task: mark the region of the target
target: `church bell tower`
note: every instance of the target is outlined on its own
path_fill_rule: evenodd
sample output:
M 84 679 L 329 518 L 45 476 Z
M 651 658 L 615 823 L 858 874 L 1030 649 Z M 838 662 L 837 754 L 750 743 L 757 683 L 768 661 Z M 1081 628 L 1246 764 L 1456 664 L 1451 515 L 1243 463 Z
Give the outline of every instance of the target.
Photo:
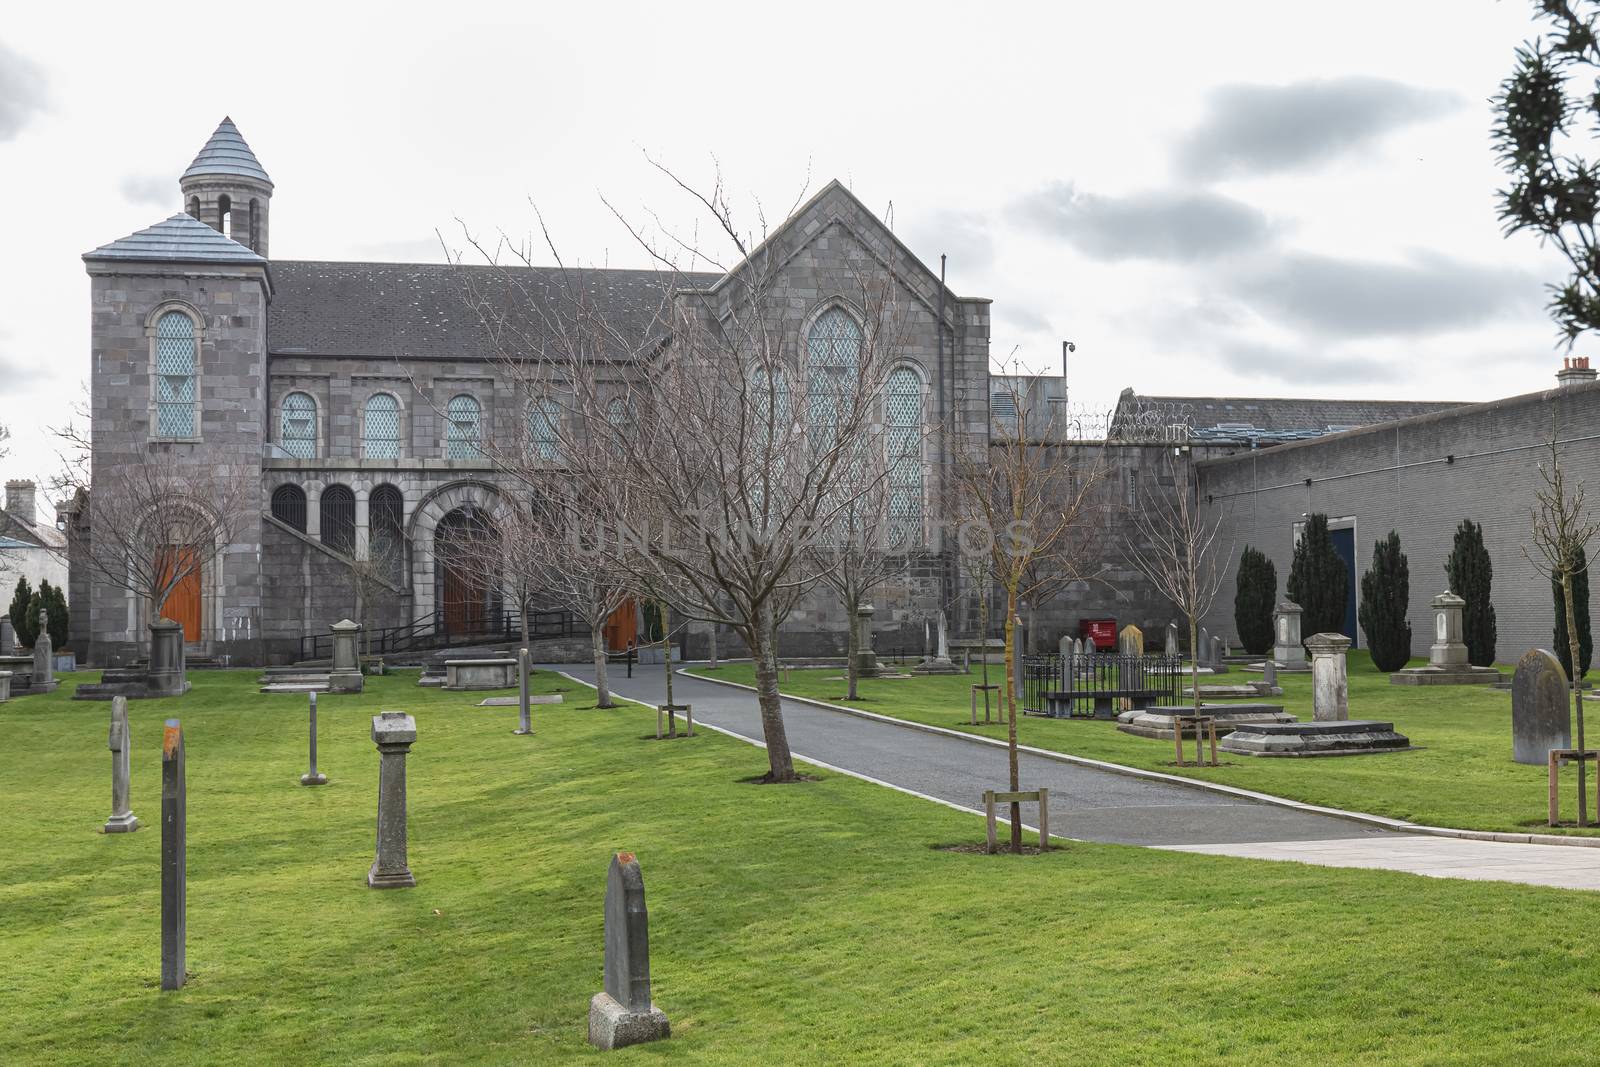
M 186 212 L 265 258 L 268 254 L 268 222 L 273 183 L 230 118 L 225 117 L 180 179 Z

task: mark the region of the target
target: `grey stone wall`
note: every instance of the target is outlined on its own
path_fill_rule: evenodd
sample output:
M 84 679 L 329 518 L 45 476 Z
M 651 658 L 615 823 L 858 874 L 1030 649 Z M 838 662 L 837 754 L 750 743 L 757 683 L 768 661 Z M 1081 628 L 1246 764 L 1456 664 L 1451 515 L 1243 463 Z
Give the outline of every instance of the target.
M 1537 466 L 1547 459 L 1552 425 L 1559 427 L 1562 461 L 1571 476 L 1600 489 L 1600 384 L 1587 384 L 1493 402 L 1197 464 L 1200 492 L 1209 509 L 1224 516 L 1225 542 L 1234 545 L 1229 578 L 1208 623 L 1214 632 L 1233 633 L 1233 569 L 1246 543 L 1263 551 L 1276 563 L 1281 597 L 1291 561 L 1296 525 L 1307 513 L 1319 512 L 1354 523 L 1358 578 L 1370 566 L 1373 543 L 1395 529 L 1408 557 L 1411 578 L 1410 607 L 1414 654 L 1424 654 L 1433 634 L 1428 602 L 1446 587 L 1445 565 L 1457 525 L 1465 517 L 1481 524 L 1494 569 L 1493 594 L 1498 626 L 1497 660 L 1512 663 L 1531 647 L 1548 647 L 1552 638 L 1553 612 L 1549 583 L 1523 557 L 1535 492 L 1541 485 Z

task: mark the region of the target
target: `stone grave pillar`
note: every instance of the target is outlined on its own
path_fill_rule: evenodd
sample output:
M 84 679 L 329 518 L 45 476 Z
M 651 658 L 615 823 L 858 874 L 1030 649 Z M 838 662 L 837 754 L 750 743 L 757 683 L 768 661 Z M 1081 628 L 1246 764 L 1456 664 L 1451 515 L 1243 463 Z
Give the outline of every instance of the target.
M 9 615 L 0 616 L 0 656 L 10 656 L 15 654 L 16 649 L 15 630 Z
M 10 698 L 10 689 L 13 672 L 8 671 L 0 671 L 0 703 L 8 702 Z
M 41 608 L 38 621 L 39 631 L 33 649 L 33 672 L 31 688 L 32 692 L 51 692 L 58 686 L 53 676 L 53 644 L 48 632 L 47 623 L 47 612 Z
M 626 852 L 615 853 L 608 872 L 604 911 L 604 991 L 592 997 L 589 1016 L 589 1042 L 599 1049 L 610 1050 L 670 1037 L 668 1018 L 651 1003 L 648 921 L 642 876 L 635 854 Z
M 1463 612 L 1465 600 L 1447 590 L 1430 601 L 1434 617 L 1435 640 L 1430 649 L 1429 666 L 1458 670 L 1468 665 L 1468 652 L 1463 635 Z
M 528 736 L 532 734 L 531 723 L 530 676 L 530 650 L 525 646 L 518 648 L 519 703 L 519 726 L 513 734 Z
M 857 671 L 859 677 L 870 677 L 880 675 L 881 669 L 873 647 L 874 640 L 873 625 L 875 610 L 871 604 L 862 604 L 857 609 L 858 646 L 855 651 Z
M 372 737 L 380 753 L 379 788 L 376 845 L 376 857 L 368 873 L 368 883 L 371 888 L 415 887 L 416 881 L 407 863 L 406 759 L 410 747 L 417 737 L 414 718 L 401 711 L 384 711 L 372 718 Z
M 1198 631 L 1198 648 L 1193 651 L 1193 658 L 1199 666 L 1206 667 L 1210 666 L 1210 656 L 1212 649 L 1211 638 L 1207 627 L 1201 626 Z
M 1165 638 L 1164 654 L 1170 658 L 1178 657 L 1180 653 L 1178 628 L 1175 621 L 1170 621 L 1166 629 Z
M 1549 651 L 1534 648 L 1519 660 L 1512 679 L 1511 700 L 1511 717 L 1513 737 L 1513 758 L 1515 762 L 1542 767 L 1547 767 L 1548 752 L 1552 749 L 1571 749 L 1570 685 L 1558 658 Z
M 162 891 L 161 934 L 161 989 L 180 989 L 186 980 L 186 780 L 184 741 L 179 720 L 170 719 L 165 722 L 162 755 L 162 809 L 161 875 Z
M 1306 648 L 1311 652 L 1314 696 L 1314 721 L 1345 721 L 1349 719 L 1346 653 L 1352 640 L 1341 633 L 1319 633 L 1306 640 Z
M 121 695 L 112 699 L 108 747 L 112 754 L 112 813 L 102 829 L 106 833 L 129 832 L 136 830 L 139 824 L 129 806 L 131 759 L 131 744 L 127 712 L 127 699 Z
M 364 680 L 361 670 L 359 655 L 359 638 L 361 626 L 346 618 L 332 625 L 332 668 L 329 675 L 329 687 L 332 691 L 352 693 L 363 692 Z
M 1286 599 L 1277 605 L 1274 624 L 1275 640 L 1272 657 L 1280 667 L 1291 670 L 1304 670 L 1307 666 L 1306 650 L 1301 638 L 1301 606 Z
M 149 624 L 151 643 L 147 684 L 151 696 L 181 696 L 188 688 L 184 667 L 184 637 L 182 624 L 165 618 L 157 618 Z
M 1212 667 L 1218 667 L 1222 665 L 1226 654 L 1226 643 L 1223 637 L 1219 635 L 1214 635 L 1212 639 L 1211 660 Z
M 308 693 L 309 701 L 309 733 L 308 756 L 308 772 L 299 779 L 302 786 L 313 786 L 326 784 L 328 780 L 326 776 L 319 772 L 317 751 L 318 747 L 318 693 L 314 691 Z

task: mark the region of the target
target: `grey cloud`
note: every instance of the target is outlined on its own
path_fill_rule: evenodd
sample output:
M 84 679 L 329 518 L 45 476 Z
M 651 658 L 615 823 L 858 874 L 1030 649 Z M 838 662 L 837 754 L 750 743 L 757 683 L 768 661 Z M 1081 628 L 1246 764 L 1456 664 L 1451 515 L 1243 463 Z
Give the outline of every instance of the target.
M 1347 260 L 1307 254 L 1294 254 L 1265 263 L 1231 283 L 1236 296 L 1262 315 L 1330 337 L 1413 335 L 1473 326 L 1515 311 L 1537 308 L 1540 296 L 1539 281 L 1522 272 L 1485 267 L 1428 254 L 1401 265 Z
M 354 247 L 352 251 L 360 257 L 393 262 L 445 262 L 446 252 L 438 237 L 361 244 Z
M 178 183 L 172 176 L 143 174 L 125 176 L 120 184 L 120 191 L 124 198 L 133 203 L 164 205 L 169 203 L 175 206 L 179 203 Z
M 1049 320 L 1042 314 L 1016 301 L 1006 300 L 997 305 L 996 318 L 1006 326 L 1019 332 L 1048 332 L 1052 329 Z
M 1365 356 L 1341 355 L 1335 352 L 1319 351 L 1313 355 L 1292 346 L 1278 346 L 1239 339 L 1223 341 L 1216 354 L 1227 369 L 1243 377 L 1254 379 L 1267 379 L 1298 385 L 1335 384 L 1357 390 L 1363 387 L 1393 381 L 1397 369 L 1393 361 Z
M 3 43 L 0 43 L 0 143 L 16 138 L 32 118 L 45 110 L 49 98 L 45 76 L 39 67 Z
M 949 257 L 951 269 L 969 277 L 993 263 L 994 243 L 986 218 L 978 214 L 956 210 L 936 210 L 909 226 L 904 238 L 907 244 L 937 271 L 937 255 L 944 254 Z
M 1148 259 L 1190 262 L 1247 250 L 1267 242 L 1273 229 L 1266 215 L 1244 203 L 1215 193 L 1162 191 L 1112 197 L 1078 192 L 1071 183 L 1054 183 L 1018 201 L 1013 212 L 1020 221 L 1060 237 L 1090 257 L 1103 260 Z
M 1260 174 L 1311 166 L 1372 143 L 1387 132 L 1459 110 L 1465 103 L 1457 94 L 1368 77 L 1305 81 L 1279 86 L 1240 84 L 1222 86 L 1210 92 L 1206 116 L 1177 148 L 1179 168 L 1192 176 L 1207 178 Z

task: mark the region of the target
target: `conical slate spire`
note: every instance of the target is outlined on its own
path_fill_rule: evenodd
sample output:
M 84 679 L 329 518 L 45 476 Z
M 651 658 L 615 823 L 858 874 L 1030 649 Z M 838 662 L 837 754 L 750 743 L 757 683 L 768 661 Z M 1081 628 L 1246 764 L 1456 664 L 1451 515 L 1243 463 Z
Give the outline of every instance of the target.
M 272 185 L 271 180 L 231 119 L 226 116 L 179 180 L 184 181 L 193 177 L 222 175 L 249 178 Z

